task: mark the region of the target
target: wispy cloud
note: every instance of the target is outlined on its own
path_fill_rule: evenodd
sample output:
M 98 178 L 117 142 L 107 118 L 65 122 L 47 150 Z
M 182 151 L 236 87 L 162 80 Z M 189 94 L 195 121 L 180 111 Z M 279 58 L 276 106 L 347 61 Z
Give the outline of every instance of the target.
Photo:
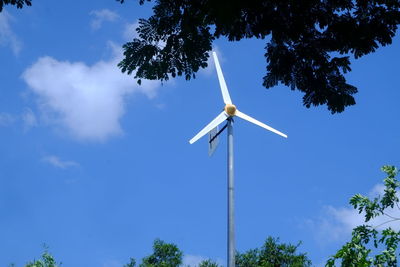
M 38 124 L 37 119 L 35 115 L 31 109 L 27 107 L 21 116 L 22 121 L 24 126 L 24 129 L 27 130 L 31 129 L 32 127 L 36 127 Z
M 359 214 L 358 211 L 349 206 L 341 207 L 325 206 L 321 212 L 319 218 L 307 220 L 306 223 L 316 236 L 316 240 L 323 240 L 323 242 L 341 240 L 349 237 L 352 231 L 355 227 L 363 224 L 367 224 L 377 228 L 378 230 L 389 226 L 396 230 L 400 230 L 400 226 L 397 221 L 393 222 L 388 222 L 392 219 L 386 215 L 379 216 L 371 220 L 367 223 L 364 220 L 364 213 Z M 369 198 L 373 198 L 384 193 L 384 185 L 378 184 L 372 188 L 368 194 Z M 400 218 L 400 209 L 395 206 L 394 208 L 390 208 L 386 210 L 387 214 L 393 217 Z
M 193 255 L 187 254 L 189 255 L 184 255 L 181 266 L 184 267 L 188 266 L 192 267 L 196 267 L 203 261 L 207 260 L 208 258 L 201 256 L 197 255 Z M 223 266 L 223 260 L 221 259 L 217 259 L 216 261 L 219 265 Z
M 138 34 L 136 30 L 137 29 L 139 25 L 138 21 L 137 21 L 133 23 L 129 23 L 125 24 L 125 26 L 123 32 L 123 38 L 125 41 L 129 41 L 133 39 L 138 37 Z
M 65 160 L 61 160 L 59 157 L 52 155 L 41 158 L 43 159 L 41 160 L 57 168 L 64 169 L 65 169 L 73 167 L 78 167 L 79 165 L 77 162 L 73 161 Z
M 342 207 L 336 208 L 332 206 L 326 206 L 320 211 L 320 215 L 316 218 L 310 219 L 305 222 L 309 230 L 311 230 L 313 234 L 317 241 L 324 245 L 329 241 L 332 242 L 341 240 L 345 239 L 350 236 L 351 231 L 354 227 L 363 223 L 364 222 L 362 216 L 357 213 L 357 211 L 347 207 Z
M 225 59 L 220 49 L 216 46 L 214 46 L 212 50 L 208 54 L 209 56 L 207 62 L 207 67 L 203 69 L 203 68 L 199 70 L 199 74 L 207 77 L 214 75 L 216 75 L 214 59 L 213 58 L 212 51 L 216 52 L 219 60 L 220 64 L 225 61 Z M 222 67 L 223 69 L 223 66 Z
M 1 112 L 3 113 L 0 113 L 0 126 L 4 126 L 2 127 L 8 126 L 14 123 L 16 119 L 14 115 L 5 112 Z
M 29 108 L 25 108 L 25 109 L 22 113 L 18 114 L 13 114 L 5 112 L 0 112 L 0 127 L 5 127 L 13 125 L 20 125 L 22 124 L 24 131 L 26 131 L 33 127 L 37 126 L 38 123 L 35 115 L 33 111 Z
M 122 263 L 116 260 L 109 260 L 111 261 L 107 261 L 103 263 L 102 267 L 118 267 L 122 266 Z
M 97 30 L 101 28 L 104 21 L 111 22 L 116 21 L 119 17 L 120 16 L 116 13 L 108 9 L 103 9 L 101 10 L 94 10 L 90 12 L 90 15 L 94 17 L 91 22 L 91 27 L 93 30 Z
M 104 141 L 110 137 L 120 135 L 122 131 L 119 121 L 124 113 L 126 98 L 133 93 L 143 93 L 150 98 L 155 96 L 160 83 L 156 81 L 143 81 L 140 87 L 132 77 L 122 73 L 117 66 L 122 56 L 122 48 L 110 42 L 110 46 L 113 52 L 112 58 L 107 61 L 99 61 L 91 65 L 79 62 L 60 61 L 49 56 L 41 57 L 23 73 L 22 77 L 29 87 L 38 97 L 42 114 L 47 117 L 50 124 L 63 127 L 70 135 L 79 140 L 90 141 Z
M 14 19 L 7 11 L 3 10 L 0 14 L 0 46 L 9 46 L 14 54 L 14 55 L 18 55 L 21 49 L 22 45 L 20 41 L 12 30 L 10 24 Z
M 206 258 L 201 256 L 195 255 L 185 255 L 183 259 L 183 261 L 182 265 L 185 266 L 192 266 L 190 267 L 198 266 L 202 261 L 206 260 Z

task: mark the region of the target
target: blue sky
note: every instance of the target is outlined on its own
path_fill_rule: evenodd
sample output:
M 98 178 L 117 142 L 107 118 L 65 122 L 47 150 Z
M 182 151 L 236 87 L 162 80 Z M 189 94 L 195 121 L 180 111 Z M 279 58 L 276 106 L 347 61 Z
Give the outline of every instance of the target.
M 188 140 L 221 111 L 223 104 L 216 73 L 213 65 L 198 74 L 198 78 L 189 82 L 177 79 L 164 83 L 146 81 L 139 87 L 132 77 L 120 73 L 116 65 L 121 58 L 121 45 L 132 38 L 137 20 L 150 14 L 150 5 L 140 6 L 134 0 L 121 5 L 114 1 L 78 2 L 33 1 L 33 6 L 19 10 L 7 6 L 0 15 L 0 197 L 0 265 L 5 266 L 13 262 L 20 266 L 41 254 L 43 242 L 48 245 L 52 254 L 65 266 L 84 267 L 107 267 L 122 266 L 132 257 L 139 259 L 151 253 L 152 242 L 156 238 L 175 243 L 186 253 L 185 263 L 194 263 L 203 258 L 211 258 L 225 264 L 226 256 L 226 143 L 224 135 L 215 154 L 208 158 L 206 137 L 189 146 Z M 340 114 L 333 115 L 324 107 L 306 109 L 301 102 L 302 95 L 283 86 L 267 90 L 262 85 L 262 78 L 265 73 L 264 41 L 249 40 L 233 43 L 220 39 L 214 43 L 234 103 L 244 112 L 287 134 L 289 138 L 285 139 L 239 119 L 235 121 L 235 165 L 237 250 L 242 251 L 261 246 L 267 236 L 280 237 L 283 242 L 296 243 L 302 239 L 301 251 L 307 252 L 315 265 L 320 265 L 348 239 L 352 227 L 361 221 L 348 205 L 348 200 L 354 193 L 373 194 L 380 191 L 383 175 L 378 168 L 385 164 L 398 165 L 399 129 L 399 78 L 400 40 L 397 36 L 392 45 L 354 62 L 348 80 L 360 89 L 356 97 L 357 104 Z

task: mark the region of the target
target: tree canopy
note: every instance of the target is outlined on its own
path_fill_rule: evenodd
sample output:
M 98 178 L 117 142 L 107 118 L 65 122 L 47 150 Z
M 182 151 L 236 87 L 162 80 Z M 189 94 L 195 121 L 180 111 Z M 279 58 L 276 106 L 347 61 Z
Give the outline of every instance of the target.
M 264 245 L 259 249 L 250 250 L 244 253 L 236 253 L 236 267 L 273 267 L 277 266 L 282 267 L 306 267 L 311 266 L 311 262 L 307 257 L 305 253 L 298 253 L 297 249 L 300 243 L 296 246 L 289 244 L 279 243 L 279 239 L 268 237 L 266 240 Z M 158 239 L 154 241 L 152 254 L 142 259 L 142 263 L 138 267 L 177 267 L 182 266 L 183 251 L 182 253 L 175 244 L 166 243 Z M 198 267 L 222 267 L 217 263 L 209 259 L 199 262 Z M 131 258 L 130 262 L 123 267 L 136 267 L 136 261 L 132 258 Z M 184 266 L 187 267 L 195 267 L 193 266 Z
M 46 250 L 42 255 L 41 259 L 32 261 L 26 264 L 25 267 L 57 267 L 61 266 L 61 263 L 57 263 L 53 256 Z M 12 264 L 9 266 L 12 267 L 16 265 Z
M 153 254 L 150 255 L 142 259 L 142 263 L 138 267 L 151 267 L 155 266 L 166 267 L 178 266 L 182 264 L 183 253 L 179 250 L 177 246 L 173 244 L 168 244 L 158 239 L 154 241 L 153 248 Z
M 278 239 L 268 237 L 262 247 L 250 250 L 244 253 L 236 253 L 236 267 L 273 267 L 277 266 L 282 267 L 306 267 L 311 266 L 311 262 L 307 257 L 305 253 L 298 253 L 297 250 L 300 244 L 295 246 L 290 244 L 280 243 Z M 129 262 L 122 267 L 196 267 L 191 265 L 183 265 L 183 252 L 174 244 L 165 242 L 159 239 L 156 239 L 153 244 L 153 253 L 143 258 L 140 264 L 138 266 L 135 259 L 131 258 Z M 57 263 L 53 256 L 46 250 L 42 255 L 41 259 L 32 261 L 26 264 L 25 267 L 56 267 L 61 266 L 61 263 Z M 195 265 L 199 267 L 223 267 L 214 261 L 209 259 L 206 259 Z M 10 267 L 15 266 L 13 263 Z
M 300 243 L 296 245 L 287 244 L 283 243 L 279 243 L 279 239 L 268 237 L 265 242 L 263 246 L 259 249 L 253 249 L 248 251 L 244 253 L 237 253 L 236 258 L 236 266 L 241 267 L 273 267 L 277 266 L 282 267 L 307 267 L 311 266 L 311 262 L 307 257 L 306 253 L 300 253 L 296 251 L 300 245 Z
M 355 227 L 352 232 L 351 240 L 342 246 L 328 261 L 326 267 L 343 266 L 354 267 L 385 266 L 394 267 L 398 266 L 398 249 L 400 242 L 400 231 L 394 229 L 390 227 L 381 228 L 388 223 L 400 221 L 400 219 L 397 215 L 400 209 L 398 191 L 400 187 L 400 182 L 395 178 L 399 171 L 393 166 L 383 166 L 382 170 L 387 176 L 384 180 L 384 190 L 382 195 L 372 199 L 362 195 L 357 194 L 350 199 L 350 204 L 361 213 L 363 213 L 365 224 Z M 386 218 L 384 222 L 374 226 L 368 223 L 373 219 L 382 216 Z
M 22 8 L 24 5 L 31 6 L 31 0 L 0 0 L 0 12 L 3 10 L 3 6 L 6 5 L 14 5 L 18 8 Z
M 285 0 L 214 1 L 208 0 L 155 0 L 153 8 L 153 15 L 139 20 L 138 37 L 124 45 L 124 58 L 119 65 L 122 71 L 130 74 L 135 71 L 135 78 L 155 80 L 167 80 L 171 77 L 183 76 L 188 80 L 194 77 L 198 70 L 207 66 L 208 53 L 212 48 L 213 41 L 221 37 L 226 37 L 230 41 L 237 41 L 247 38 L 265 39 L 266 74 L 263 79 L 263 87 L 270 88 L 281 82 L 292 90 L 298 90 L 304 93 L 303 103 L 306 107 L 324 105 L 333 113 L 341 112 L 348 106 L 356 104 L 353 95 L 357 92 L 357 88 L 346 81 L 344 74 L 350 71 L 350 57 L 359 58 L 391 43 L 400 22 L 400 0 L 311 0 L 307 1 Z M 145 0 L 139 0 L 139 4 L 144 4 Z M 122 3 L 126 0 L 116 0 Z

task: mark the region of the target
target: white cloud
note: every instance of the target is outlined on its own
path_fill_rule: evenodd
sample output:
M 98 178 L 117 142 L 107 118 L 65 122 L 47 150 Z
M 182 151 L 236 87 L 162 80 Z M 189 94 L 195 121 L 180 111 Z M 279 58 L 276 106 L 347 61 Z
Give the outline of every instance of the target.
M 6 127 L 11 125 L 15 123 L 19 123 L 21 122 L 23 124 L 24 130 L 28 130 L 33 127 L 37 126 L 37 122 L 36 117 L 32 110 L 30 108 L 26 108 L 24 112 L 18 115 L 2 112 L 0 114 L 0 126 Z
M 399 221 L 388 222 L 392 220 L 391 216 L 396 218 L 400 218 L 400 209 L 397 207 L 386 209 L 386 214 L 375 218 L 366 223 L 364 220 L 364 213 L 359 214 L 358 211 L 351 207 L 341 207 L 325 206 L 322 211 L 319 219 L 309 220 L 306 222 L 316 235 L 317 240 L 321 240 L 324 242 L 341 240 L 350 236 L 353 229 L 357 226 L 365 224 L 370 225 L 378 229 L 382 229 L 390 226 L 391 227 L 396 230 L 400 230 Z M 384 185 L 380 184 L 376 184 L 368 194 L 369 198 L 373 198 L 384 193 Z
M 337 208 L 330 206 L 325 206 L 322 211 L 320 217 L 316 219 L 310 220 L 306 222 L 310 229 L 312 229 L 313 233 L 318 241 L 321 241 L 321 243 L 326 243 L 327 240 L 332 241 L 336 241 L 341 240 L 349 236 L 352 230 L 355 226 L 360 225 L 364 223 L 362 215 L 359 215 L 356 210 L 349 208 Z
M 384 190 L 385 188 L 384 184 L 378 184 L 374 186 L 368 195 L 369 195 L 370 198 L 372 198 L 376 197 L 380 195 L 382 196 L 384 194 Z
M 133 39 L 138 37 L 138 34 L 136 30 L 137 29 L 139 25 L 138 21 L 134 22 L 136 23 L 127 23 L 124 28 L 123 33 L 123 37 L 125 41 L 129 41 Z
M 201 256 L 197 255 L 193 255 L 187 254 L 189 255 L 184 255 L 181 266 L 184 267 L 188 266 L 192 267 L 196 267 L 203 261 L 207 260 L 208 258 Z M 219 258 L 219 259 L 215 260 L 217 261 L 215 262 L 221 266 L 224 266 L 223 261 L 223 260 Z
M 182 266 L 189 266 L 194 267 L 199 265 L 202 261 L 206 260 L 207 259 L 201 256 L 195 255 L 184 255 L 182 263 Z
M 79 164 L 73 161 L 70 161 L 62 160 L 58 157 L 53 155 L 52 155 L 42 158 L 42 162 L 43 161 L 57 168 L 64 169 L 66 169 L 72 167 L 78 167 L 79 165 Z
M 26 108 L 24 112 L 21 116 L 22 121 L 24 125 L 24 129 L 27 130 L 28 130 L 33 127 L 37 126 L 38 123 L 35 115 L 31 109 L 30 108 Z
M 109 260 L 111 261 L 108 261 L 104 263 L 103 263 L 102 267 L 118 267 L 122 266 L 122 263 L 118 261 L 114 260 Z
M 100 10 L 94 10 L 90 12 L 90 15 L 94 16 L 94 20 L 93 18 L 91 22 L 91 27 L 93 30 L 97 30 L 101 28 L 102 25 L 104 21 L 112 22 L 118 19 L 119 17 L 120 16 L 116 13 L 108 9 L 104 9 Z
M 15 122 L 15 116 L 12 116 L 14 115 L 7 113 L 3 112 L 1 113 L 0 114 L 0 126 L 8 126 Z
M 0 46 L 9 46 L 15 55 L 19 55 L 18 54 L 21 49 L 22 45 L 15 34 L 12 30 L 10 24 L 14 19 L 11 15 L 4 10 L 0 13 Z
M 119 120 L 124 113 L 124 106 L 127 96 L 138 92 L 143 93 L 150 98 L 156 96 L 156 90 L 160 83 L 156 81 L 149 81 L 143 80 L 141 86 L 137 85 L 136 81 L 130 76 L 123 74 L 117 66 L 122 56 L 121 48 L 112 43 L 109 43 L 114 53 L 111 59 L 107 61 L 99 61 L 90 66 L 82 62 L 60 61 L 54 58 L 47 56 L 39 58 L 34 64 L 24 71 L 22 77 L 32 91 L 38 96 L 41 111 L 43 116 L 51 124 L 64 127 L 70 135 L 79 140 L 96 141 L 104 141 L 113 136 L 120 135 L 122 131 Z
M 209 52 L 209 56 L 207 62 L 207 67 L 203 69 L 202 67 L 199 71 L 199 74 L 206 76 L 216 75 L 215 65 L 212 53 L 213 51 L 216 52 L 217 54 L 218 59 L 222 69 L 223 69 L 222 62 L 226 61 L 225 60 L 221 51 L 217 46 L 214 46 L 211 52 L 210 50 Z

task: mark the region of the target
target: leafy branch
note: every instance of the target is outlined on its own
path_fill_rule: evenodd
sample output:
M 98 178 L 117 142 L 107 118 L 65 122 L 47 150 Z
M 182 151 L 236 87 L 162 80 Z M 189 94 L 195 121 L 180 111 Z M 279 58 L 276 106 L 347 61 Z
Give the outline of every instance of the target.
M 400 240 L 400 232 L 389 227 L 381 231 L 378 230 L 379 227 L 388 223 L 400 220 L 400 218 L 388 214 L 386 210 L 389 208 L 399 207 L 399 199 L 397 193 L 400 184 L 396 177 L 398 170 L 393 166 L 384 166 L 380 169 L 388 175 L 384 180 L 385 189 L 382 197 L 378 196 L 371 200 L 367 197 L 360 194 L 357 194 L 350 199 L 350 203 L 360 214 L 364 211 L 364 219 L 366 223 L 372 219 L 383 215 L 391 219 L 374 227 L 370 225 L 361 225 L 353 229 L 351 241 L 347 242 L 339 251 L 328 260 L 326 266 L 331 267 L 336 266 L 335 263 L 340 262 L 342 266 L 356 267 L 373 266 L 388 266 L 393 267 L 398 266 L 397 254 L 396 253 Z

